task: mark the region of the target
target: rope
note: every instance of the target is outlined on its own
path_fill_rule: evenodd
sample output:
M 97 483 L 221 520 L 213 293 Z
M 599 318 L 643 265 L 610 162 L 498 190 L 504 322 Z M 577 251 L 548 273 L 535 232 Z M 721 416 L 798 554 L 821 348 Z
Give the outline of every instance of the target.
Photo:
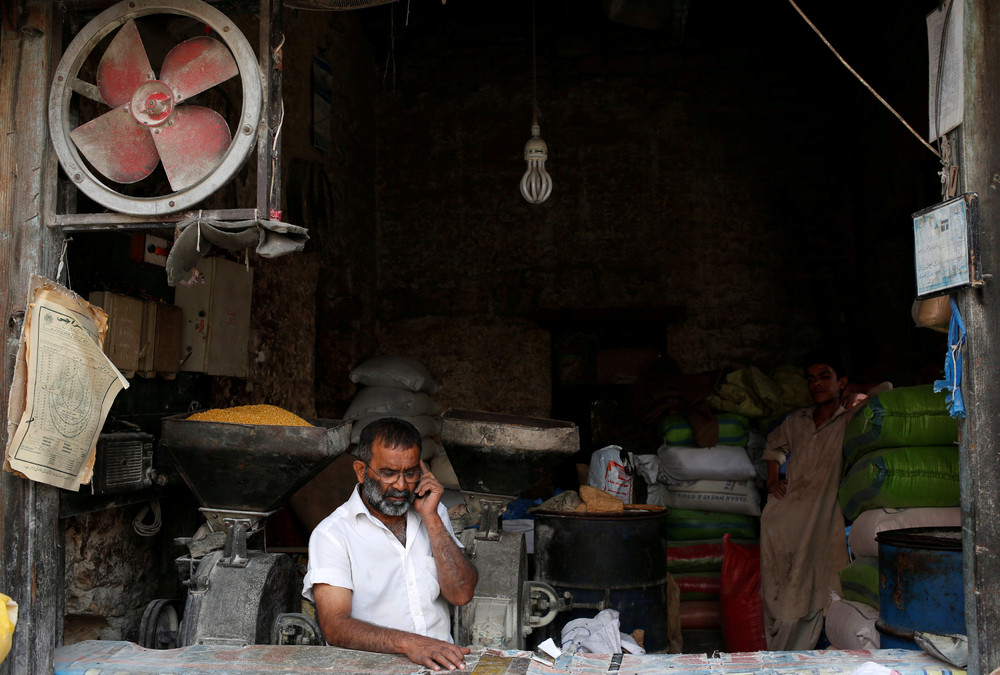
M 148 504 L 144 505 L 135 518 L 133 522 L 133 528 L 138 535 L 148 537 L 155 535 L 160 531 L 162 525 L 160 504 L 158 498 L 153 498 Z M 147 525 L 144 521 L 146 515 L 151 512 L 153 515 L 153 522 Z
M 795 10 L 848 70 L 877 98 L 920 142 L 934 154 L 940 158 L 940 153 L 931 144 L 921 137 L 905 119 L 870 85 L 847 62 L 837 51 L 822 33 L 810 20 L 793 0 L 788 1 Z

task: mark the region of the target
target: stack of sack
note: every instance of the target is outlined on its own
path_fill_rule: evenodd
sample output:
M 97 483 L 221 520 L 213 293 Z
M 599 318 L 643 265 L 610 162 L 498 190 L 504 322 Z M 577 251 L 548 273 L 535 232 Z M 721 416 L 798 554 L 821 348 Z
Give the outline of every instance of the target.
M 444 482 L 435 469 L 434 464 L 447 463 L 447 458 L 439 441 L 441 426 L 439 415 L 442 408 L 432 397 L 440 388 L 426 367 L 419 360 L 404 356 L 383 355 L 366 359 L 350 372 L 350 380 L 360 386 L 344 416 L 344 420 L 353 420 L 352 443 L 357 444 L 363 429 L 376 420 L 388 417 L 402 418 L 413 424 L 423 437 L 421 459 L 428 462 L 438 478 Z M 452 473 L 449 464 L 444 474 Z
M 826 631 L 833 646 L 839 649 L 878 649 L 878 634 L 875 628 L 879 606 L 877 532 L 916 527 L 957 526 L 961 524 L 957 424 L 947 411 L 944 393 L 935 393 L 930 385 L 892 389 L 872 397 L 854 414 L 845 431 L 844 444 L 845 475 L 839 490 L 839 503 L 850 525 L 848 540 L 853 562 L 840 573 L 843 595 L 835 597 L 826 619 Z
M 733 414 L 721 414 L 717 416 L 719 428 L 718 444 L 710 447 L 696 447 L 693 431 L 682 416 L 674 415 L 663 419 L 657 429 L 664 442 L 656 454 L 655 482 L 649 485 L 647 503 L 668 506 L 668 570 L 680 589 L 680 621 L 682 631 L 721 631 L 723 609 L 720 603 L 720 582 L 724 553 L 723 536 L 728 534 L 739 544 L 759 549 L 757 538 L 760 500 L 756 479 L 758 473 L 747 452 L 749 422 L 744 416 Z

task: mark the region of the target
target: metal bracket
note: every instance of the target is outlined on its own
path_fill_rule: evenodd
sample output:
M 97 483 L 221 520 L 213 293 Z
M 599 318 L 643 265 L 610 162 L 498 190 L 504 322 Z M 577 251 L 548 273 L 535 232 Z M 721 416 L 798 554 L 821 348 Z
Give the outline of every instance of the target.
M 247 534 L 252 526 L 251 519 L 235 518 L 223 518 L 226 536 L 223 556 L 219 563 L 224 566 L 245 568 L 249 561 L 247 550 Z
M 573 608 L 572 595 L 567 591 L 560 598 L 556 590 L 548 584 L 540 581 L 526 581 L 524 585 L 524 594 L 527 598 L 525 605 L 526 618 L 522 629 L 525 635 L 530 634 L 533 630 L 550 624 L 559 612 L 568 610 Z
M 271 644 L 278 645 L 321 645 L 325 643 L 317 622 L 305 614 L 299 613 L 283 613 L 276 617 L 272 626 Z

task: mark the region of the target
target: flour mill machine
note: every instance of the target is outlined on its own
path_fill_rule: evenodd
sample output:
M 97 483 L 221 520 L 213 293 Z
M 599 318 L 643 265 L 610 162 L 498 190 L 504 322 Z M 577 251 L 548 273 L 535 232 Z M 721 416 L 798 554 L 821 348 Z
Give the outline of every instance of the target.
M 189 420 L 183 415 L 163 419 L 161 444 L 169 453 L 182 477 L 199 501 L 207 523 L 201 535 L 176 542 L 187 546 L 188 554 L 177 559 L 178 569 L 187 590 L 182 616 L 175 601 L 155 600 L 147 607 L 140 629 L 140 642 L 144 647 L 165 648 L 204 644 L 243 646 L 257 644 L 323 644 L 315 622 L 298 612 L 300 590 L 292 559 L 288 555 L 248 549 L 248 538 L 261 530 L 265 520 L 293 493 L 349 447 L 351 422 L 316 420 L 317 426 L 270 426 Z
M 503 531 L 501 516 L 511 501 L 536 484 L 547 479 L 558 464 L 570 458 L 579 448 L 578 428 L 571 422 L 466 410 L 450 410 L 442 416 L 442 442 L 457 477 L 470 513 L 470 527 L 462 532 L 462 541 L 480 573 L 474 600 L 456 611 L 454 638 L 458 644 L 481 645 L 509 649 L 523 648 L 527 636 L 536 628 L 549 624 L 557 612 L 570 606 L 549 584 L 529 581 L 524 533 Z

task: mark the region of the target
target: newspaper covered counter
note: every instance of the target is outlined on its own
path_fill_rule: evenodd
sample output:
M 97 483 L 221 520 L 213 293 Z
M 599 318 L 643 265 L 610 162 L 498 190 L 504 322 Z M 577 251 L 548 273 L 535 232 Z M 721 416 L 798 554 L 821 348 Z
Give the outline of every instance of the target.
M 849 675 L 869 662 L 889 668 L 902 675 L 956 675 L 966 671 L 954 668 L 919 651 L 888 650 L 770 652 L 707 655 L 703 654 L 603 655 L 561 656 L 552 667 L 531 660 L 528 652 L 474 649 L 467 659 L 468 671 L 482 675 L 594 675 L 610 673 L 722 675 L 751 673 L 825 675 Z M 233 675 L 247 673 L 370 673 L 374 675 L 403 675 L 432 672 L 411 663 L 402 656 L 379 654 L 316 646 L 252 646 L 241 648 L 199 645 L 170 650 L 148 650 L 130 642 L 87 641 L 56 649 L 54 672 L 58 675 L 180 674 Z

